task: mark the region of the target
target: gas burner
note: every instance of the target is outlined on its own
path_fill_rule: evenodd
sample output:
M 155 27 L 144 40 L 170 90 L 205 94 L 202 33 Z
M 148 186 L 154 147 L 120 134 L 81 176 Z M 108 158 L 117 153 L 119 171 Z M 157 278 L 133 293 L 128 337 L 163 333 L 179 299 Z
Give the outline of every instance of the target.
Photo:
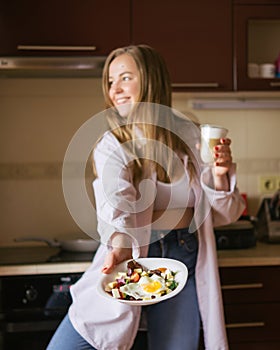
M 95 253 L 83 252 L 67 252 L 57 248 L 41 246 L 33 246 L 31 247 L 4 247 L 0 248 L 0 266 L 9 265 L 36 264 L 41 264 L 69 262 L 91 262 Z
M 61 251 L 56 254 L 51 256 L 47 259 L 47 262 L 52 262 L 50 263 L 57 262 L 81 262 L 90 261 L 93 259 L 94 253 L 86 252 L 71 252 Z

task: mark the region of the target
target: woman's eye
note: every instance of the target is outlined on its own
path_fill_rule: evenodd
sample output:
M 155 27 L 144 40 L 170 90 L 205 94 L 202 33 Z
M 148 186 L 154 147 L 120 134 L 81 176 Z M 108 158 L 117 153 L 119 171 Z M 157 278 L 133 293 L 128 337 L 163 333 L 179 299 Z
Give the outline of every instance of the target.
M 129 81 L 130 79 L 130 77 L 128 76 L 124 76 L 123 79 L 125 81 Z

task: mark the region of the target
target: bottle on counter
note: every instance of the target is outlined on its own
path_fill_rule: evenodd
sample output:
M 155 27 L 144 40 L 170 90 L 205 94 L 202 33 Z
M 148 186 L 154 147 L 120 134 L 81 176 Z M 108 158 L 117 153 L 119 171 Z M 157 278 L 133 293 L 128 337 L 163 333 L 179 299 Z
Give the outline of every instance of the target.
M 280 78 L 280 52 L 278 56 L 278 57 L 275 62 L 275 76 L 276 78 Z

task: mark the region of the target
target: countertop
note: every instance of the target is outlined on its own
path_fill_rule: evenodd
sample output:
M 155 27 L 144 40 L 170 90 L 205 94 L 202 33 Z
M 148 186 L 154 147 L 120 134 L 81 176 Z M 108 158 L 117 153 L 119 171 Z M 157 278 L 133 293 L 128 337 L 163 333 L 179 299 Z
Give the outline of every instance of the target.
M 85 271 L 90 266 L 91 260 L 85 261 L 50 262 L 42 263 L 39 259 L 36 263 L 36 257 L 41 254 L 47 254 L 51 253 L 47 249 L 42 247 L 34 249 L 34 247 L 30 249 L 29 254 L 34 254 L 35 259 L 33 263 L 24 263 L 8 264 L 7 262 L 10 258 L 12 254 L 16 254 L 16 260 L 21 261 L 20 253 L 24 251 L 20 248 L 0 248 L 0 276 L 47 274 L 62 273 L 80 273 Z M 230 267 L 253 266 L 271 266 L 280 265 L 280 244 L 270 244 L 259 242 L 258 241 L 256 246 L 252 248 L 246 249 L 222 250 L 218 250 L 218 262 L 220 267 Z M 56 253 L 53 249 L 52 253 Z
M 256 246 L 251 248 L 246 249 L 226 250 L 218 250 L 218 262 L 220 267 L 230 267 L 253 266 L 275 266 L 280 265 L 280 244 L 265 243 L 261 242 L 257 242 Z
M 84 272 L 90 264 L 95 253 L 75 253 L 63 252 L 58 248 L 40 246 L 32 247 L 0 247 L 0 276 L 30 275 L 64 273 L 77 273 Z M 61 259 L 61 254 L 63 254 L 63 259 Z

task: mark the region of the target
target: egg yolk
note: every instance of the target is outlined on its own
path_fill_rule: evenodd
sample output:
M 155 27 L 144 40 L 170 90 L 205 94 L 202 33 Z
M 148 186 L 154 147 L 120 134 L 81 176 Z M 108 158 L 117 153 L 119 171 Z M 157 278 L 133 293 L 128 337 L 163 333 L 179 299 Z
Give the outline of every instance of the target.
M 153 282 L 145 284 L 142 284 L 142 288 L 145 292 L 149 293 L 153 293 L 157 291 L 161 288 L 161 283 L 158 281 L 153 281 Z

